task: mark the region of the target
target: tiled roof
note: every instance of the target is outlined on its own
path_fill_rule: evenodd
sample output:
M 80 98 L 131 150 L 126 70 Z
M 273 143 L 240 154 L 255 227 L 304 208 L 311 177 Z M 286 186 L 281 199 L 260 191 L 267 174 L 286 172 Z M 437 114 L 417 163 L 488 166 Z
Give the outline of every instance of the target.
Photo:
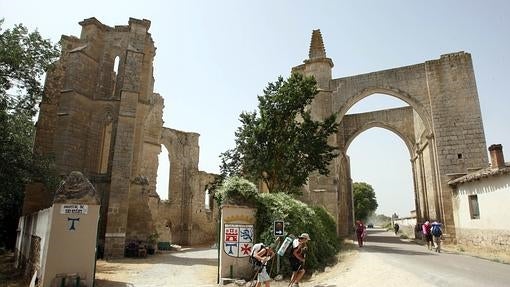
M 510 165 L 509 163 L 505 163 L 505 167 L 501 168 L 494 168 L 490 167 L 486 168 L 476 171 L 455 179 L 449 181 L 448 184 L 451 185 L 455 185 L 467 182 L 469 182 L 477 180 L 484 178 L 502 175 L 510 173 Z

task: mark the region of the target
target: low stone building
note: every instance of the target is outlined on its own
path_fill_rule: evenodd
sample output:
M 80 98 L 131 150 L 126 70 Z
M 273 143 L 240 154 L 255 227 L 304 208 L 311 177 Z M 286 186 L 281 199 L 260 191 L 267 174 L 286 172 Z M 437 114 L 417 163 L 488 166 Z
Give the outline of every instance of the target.
M 489 148 L 491 160 L 491 165 L 486 168 L 463 175 L 452 180 L 449 183 L 454 189 L 452 198 L 453 202 L 453 209 L 457 238 L 457 243 L 470 247 L 481 247 L 488 251 L 510 253 L 510 209 L 507 207 L 510 202 L 510 164 L 505 162 L 501 145 L 491 145 Z

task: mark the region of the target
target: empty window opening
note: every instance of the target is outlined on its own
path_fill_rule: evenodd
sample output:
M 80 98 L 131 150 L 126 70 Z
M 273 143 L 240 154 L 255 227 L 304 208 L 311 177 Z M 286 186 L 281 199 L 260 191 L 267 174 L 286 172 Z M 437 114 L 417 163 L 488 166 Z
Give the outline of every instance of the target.
M 407 103 L 393 96 L 388 96 L 390 95 L 376 93 L 369 96 L 361 100 L 355 104 L 350 108 L 346 114 L 354 114 L 361 113 L 370 112 L 389 109 L 398 108 L 409 106 Z
M 170 172 L 171 164 L 169 159 L 169 155 L 168 151 L 164 145 L 162 145 L 160 154 L 158 156 L 158 167 L 156 185 L 156 190 L 161 200 L 168 200 L 170 191 L 169 188 Z
M 209 189 L 206 189 L 205 192 L 205 196 L 204 201 L 205 199 L 204 205 L 205 203 L 205 209 L 206 211 L 210 211 L 210 194 Z
M 464 156 L 460 153 L 458 154 L 457 155 L 458 159 L 462 159 L 463 157 Z
M 120 57 L 118 56 L 117 55 L 114 61 L 114 64 L 112 78 L 112 88 L 113 86 L 112 92 L 112 96 L 116 96 L 115 95 L 117 88 L 117 80 L 118 72 L 120 61 Z
M 469 206 L 471 219 L 479 219 L 480 217 L 479 207 L 477 195 L 469 195 L 468 200 L 469 198 Z

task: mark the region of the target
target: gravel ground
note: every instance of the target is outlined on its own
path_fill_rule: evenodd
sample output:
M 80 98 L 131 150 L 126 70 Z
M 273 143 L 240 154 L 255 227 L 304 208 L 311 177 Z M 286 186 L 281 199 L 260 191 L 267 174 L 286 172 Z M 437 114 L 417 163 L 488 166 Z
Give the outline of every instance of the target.
M 143 259 L 124 259 L 112 262 L 98 261 L 96 276 L 97 287 L 116 287 L 135 286 L 139 287 L 160 286 L 208 287 L 216 286 L 216 249 L 190 249 L 179 252 L 160 254 Z M 299 285 L 306 287 L 366 286 L 399 286 L 403 281 L 415 287 L 432 286 L 409 273 L 401 270 L 397 270 L 383 262 L 371 253 L 360 253 L 355 247 L 351 247 L 342 253 L 339 258 L 340 263 L 328 269 L 309 278 Z M 288 287 L 288 280 L 284 281 L 272 281 L 270 286 L 279 287 Z M 231 283 L 226 285 L 232 287 L 238 285 Z M 241 286 L 249 286 L 248 282 Z
M 154 286 L 211 287 L 216 286 L 217 262 L 217 250 L 208 248 L 185 248 L 178 252 L 159 253 L 146 258 L 134 259 L 122 259 L 111 261 L 98 260 L 96 268 L 96 287 L 150 287 Z M 402 286 L 404 281 L 406 285 L 416 287 L 432 285 L 417 276 L 402 269 L 396 268 L 384 261 L 373 253 L 367 252 L 361 252 L 351 243 L 347 243 L 339 258 L 339 263 L 323 272 L 316 274 L 301 283 L 302 287 L 372 286 Z M 0 287 L 16 287 L 27 286 L 27 284 L 21 281 L 18 272 L 12 268 L 13 257 L 11 253 L 0 254 Z M 494 261 L 510 263 L 510 255 L 503 256 L 487 253 L 482 249 L 463 252 L 460 246 L 444 246 L 450 253 L 454 252 L 489 259 Z M 271 287 L 288 287 L 288 279 L 280 282 L 272 280 Z M 227 286 L 237 286 L 234 284 L 227 284 Z

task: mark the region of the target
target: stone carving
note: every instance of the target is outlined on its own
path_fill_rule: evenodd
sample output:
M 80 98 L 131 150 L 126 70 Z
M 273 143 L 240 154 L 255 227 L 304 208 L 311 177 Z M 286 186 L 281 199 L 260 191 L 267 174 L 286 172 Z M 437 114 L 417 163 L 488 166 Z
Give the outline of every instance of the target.
M 149 185 L 149 181 L 147 177 L 142 175 L 140 175 L 136 177 L 132 180 L 133 185 L 134 184 L 143 185 L 145 186 Z
M 99 204 L 96 191 L 92 185 L 88 180 L 82 173 L 77 171 L 73 171 L 64 181 L 62 181 L 60 185 L 55 194 L 54 203 L 78 203 L 95 204 Z

